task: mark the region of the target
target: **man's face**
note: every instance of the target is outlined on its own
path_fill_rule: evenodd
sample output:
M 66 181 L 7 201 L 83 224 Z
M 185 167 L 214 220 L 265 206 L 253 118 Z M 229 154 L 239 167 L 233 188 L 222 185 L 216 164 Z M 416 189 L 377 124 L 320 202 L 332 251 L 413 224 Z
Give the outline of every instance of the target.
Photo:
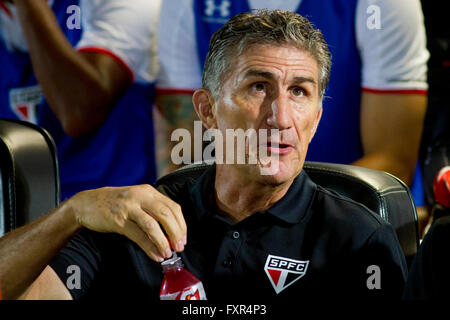
M 272 157 L 271 174 L 267 175 L 260 175 L 263 164 L 241 166 L 244 175 L 263 180 L 267 183 L 278 185 L 289 181 L 295 178 L 302 168 L 308 147 L 320 119 L 321 113 L 319 94 L 318 65 L 315 59 L 305 51 L 289 46 L 255 45 L 248 48 L 238 57 L 233 62 L 233 69 L 228 74 L 224 81 L 220 95 L 215 104 L 216 126 L 226 138 L 225 130 L 240 128 L 244 130 L 253 129 L 257 132 L 261 129 L 266 129 L 269 134 L 268 140 L 277 145 L 273 148 L 267 144 L 259 145 L 258 148 L 266 148 L 269 155 L 277 155 L 278 159 Z M 279 129 L 279 139 L 270 136 L 270 129 Z

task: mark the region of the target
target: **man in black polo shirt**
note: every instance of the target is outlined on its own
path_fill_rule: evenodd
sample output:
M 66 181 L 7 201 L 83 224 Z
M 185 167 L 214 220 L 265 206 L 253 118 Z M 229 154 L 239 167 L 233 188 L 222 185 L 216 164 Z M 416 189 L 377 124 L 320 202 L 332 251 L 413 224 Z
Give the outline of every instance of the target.
M 98 189 L 79 193 L 39 221 L 11 233 L 0 240 L 0 281 L 4 298 L 131 298 L 158 299 L 162 276 L 160 261 L 171 256 L 168 242 L 162 230 L 166 232 L 174 249 L 181 253 L 185 267 L 202 281 L 208 298 L 215 301 L 269 301 L 325 297 L 334 299 L 376 297 L 401 297 L 406 274 L 405 260 L 393 228 L 362 205 L 315 185 L 302 169 L 308 145 L 314 135 L 322 113 L 322 99 L 328 81 L 331 62 L 328 49 L 321 33 L 304 18 L 291 12 L 261 11 L 254 14 L 241 14 L 234 17 L 213 36 L 206 62 L 202 88 L 193 93 L 193 101 L 197 112 L 205 127 L 227 136 L 225 131 L 241 129 L 248 131 L 274 130 L 267 141 L 258 145 L 258 151 L 264 148 L 270 160 L 242 164 L 218 163 L 212 166 L 197 180 L 162 188 L 158 191 L 149 186 Z M 81 276 L 79 286 L 71 283 L 75 271 Z M 250 158 L 252 149 L 248 148 L 245 154 L 246 161 Z

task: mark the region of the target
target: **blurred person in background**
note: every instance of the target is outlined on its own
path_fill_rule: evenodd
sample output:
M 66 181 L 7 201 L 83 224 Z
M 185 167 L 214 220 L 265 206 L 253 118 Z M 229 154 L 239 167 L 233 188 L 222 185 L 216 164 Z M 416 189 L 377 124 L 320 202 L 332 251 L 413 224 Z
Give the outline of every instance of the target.
M 123 0 L 0 0 L 0 117 L 24 120 L 36 123 L 49 131 L 57 145 L 60 172 L 62 199 L 67 198 L 79 191 L 108 185 L 115 186 L 153 182 L 156 177 L 152 115 L 152 106 L 154 99 L 154 81 L 157 70 L 156 32 L 160 1 L 135 0 L 131 1 Z
M 420 154 L 420 158 L 423 168 L 424 183 L 427 203 L 431 214 L 426 226 L 426 233 L 410 268 L 404 294 L 404 299 L 411 299 L 444 300 L 450 297 L 448 289 L 450 285 L 450 257 L 449 253 L 450 243 L 450 93 L 450 31 L 447 14 L 442 8 L 445 4 L 444 0 L 436 1 L 422 0 L 422 6 L 424 12 L 428 43 L 430 54 L 428 79 L 429 83 L 428 105 Z
M 429 84 L 428 103 L 420 152 L 420 161 L 423 168 L 423 175 L 426 199 L 430 214 L 428 220 L 423 220 L 424 225 L 429 225 L 437 218 L 448 213 L 446 208 L 450 207 L 448 190 L 449 182 L 445 180 L 448 175 L 448 168 L 450 164 L 450 97 L 449 93 L 450 85 L 450 30 L 445 13 L 439 7 L 444 4 L 444 0 L 432 1 L 423 0 L 422 5 L 424 13 L 427 36 L 427 45 L 430 52 L 428 80 Z

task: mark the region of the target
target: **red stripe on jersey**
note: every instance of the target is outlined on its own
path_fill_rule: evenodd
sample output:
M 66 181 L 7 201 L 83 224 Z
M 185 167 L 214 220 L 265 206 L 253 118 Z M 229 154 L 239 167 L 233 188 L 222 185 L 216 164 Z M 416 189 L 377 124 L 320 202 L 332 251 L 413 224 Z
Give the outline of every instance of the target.
M 376 89 L 364 87 L 362 87 L 362 92 L 365 92 L 377 94 L 414 94 L 427 95 L 428 91 L 423 89 Z
M 135 78 L 134 72 L 132 70 L 121 58 L 112 52 L 106 49 L 97 47 L 84 47 L 80 49 L 77 50 L 80 52 L 90 52 L 101 53 L 109 56 L 112 58 L 122 66 L 126 71 L 129 75 L 130 79 L 134 82 Z
M 0 1 L 0 9 L 6 13 L 10 18 L 13 18 L 12 13 L 6 5 L 6 4 Z

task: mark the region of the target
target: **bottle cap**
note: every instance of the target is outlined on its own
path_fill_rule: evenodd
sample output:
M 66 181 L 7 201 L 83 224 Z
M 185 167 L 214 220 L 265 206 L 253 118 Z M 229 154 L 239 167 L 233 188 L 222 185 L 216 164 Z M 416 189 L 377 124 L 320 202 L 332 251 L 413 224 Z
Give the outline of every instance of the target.
M 170 249 L 172 252 L 172 257 L 165 261 L 167 261 L 178 257 L 177 256 L 176 250 L 175 252 L 170 241 L 169 237 L 166 234 L 166 238 L 169 244 Z
M 181 262 L 181 257 L 176 256 L 176 254 L 174 254 L 174 256 L 162 262 L 161 265 L 164 271 L 177 269 L 183 267 L 182 260 Z

